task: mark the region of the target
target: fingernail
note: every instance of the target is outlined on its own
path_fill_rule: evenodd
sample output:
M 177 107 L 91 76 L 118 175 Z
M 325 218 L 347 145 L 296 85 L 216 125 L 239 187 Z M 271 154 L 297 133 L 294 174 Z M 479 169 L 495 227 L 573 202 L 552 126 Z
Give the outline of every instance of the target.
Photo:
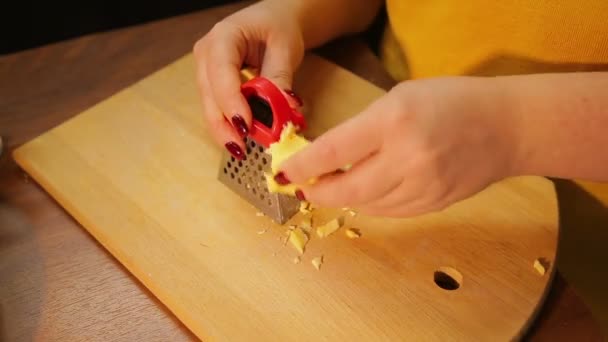
M 232 117 L 232 123 L 235 128 L 241 137 L 245 137 L 248 133 L 248 129 L 247 125 L 245 121 L 240 115 L 236 114 Z
M 285 90 L 284 90 L 287 94 L 295 100 L 300 108 L 303 104 L 303 102 L 302 100 L 293 90 L 287 89 Z
M 305 201 L 306 199 L 304 193 L 303 194 L 302 190 L 296 190 L 295 194 L 298 200 L 299 199 L 301 201 Z
M 234 142 L 229 142 L 225 144 L 226 149 L 236 158 L 240 160 L 242 160 L 244 158 L 244 154 L 242 150 L 239 145 Z
M 289 179 L 287 177 L 284 172 L 279 172 L 279 173 L 275 175 L 274 179 L 278 184 L 283 185 L 287 185 L 291 183 Z

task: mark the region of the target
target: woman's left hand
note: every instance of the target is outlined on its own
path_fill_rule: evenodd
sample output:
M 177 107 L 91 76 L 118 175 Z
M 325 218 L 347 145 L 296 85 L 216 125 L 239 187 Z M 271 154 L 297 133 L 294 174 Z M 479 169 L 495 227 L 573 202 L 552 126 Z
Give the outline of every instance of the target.
M 499 80 L 494 78 L 452 77 L 403 82 L 372 104 L 360 114 L 328 131 L 282 165 L 283 183 L 287 180 L 295 184 L 306 184 L 306 180 L 316 177 L 320 178 L 314 185 L 302 186 L 299 196 L 317 205 L 337 208 L 342 207 L 356 208 L 362 213 L 385 216 L 411 216 L 439 210 L 480 191 L 492 183 L 513 174 L 517 157 L 517 119 L 509 108 L 513 106 Z M 346 165 L 353 165 L 347 172 L 335 172 Z

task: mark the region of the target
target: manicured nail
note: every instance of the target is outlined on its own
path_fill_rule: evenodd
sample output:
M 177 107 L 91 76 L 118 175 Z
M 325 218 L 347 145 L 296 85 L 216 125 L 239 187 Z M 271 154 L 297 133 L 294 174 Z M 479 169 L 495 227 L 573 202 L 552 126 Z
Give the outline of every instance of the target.
M 305 201 L 306 199 L 304 193 L 303 194 L 302 190 L 296 190 L 295 194 L 298 200 L 299 199 L 301 201 Z
M 244 158 L 244 154 L 242 150 L 239 145 L 234 142 L 229 142 L 225 144 L 226 149 L 237 159 L 241 160 Z
M 240 136 L 243 137 L 247 136 L 248 132 L 248 128 L 246 122 L 240 115 L 236 114 L 232 117 L 232 123 L 235 128 Z
M 284 172 L 280 172 L 276 175 L 275 175 L 274 179 L 278 184 L 283 185 L 287 185 L 291 183 L 289 179 L 287 177 Z
M 289 89 L 286 89 L 285 92 L 296 101 L 299 107 L 301 107 L 303 104 L 303 102 L 301 98 L 293 91 Z

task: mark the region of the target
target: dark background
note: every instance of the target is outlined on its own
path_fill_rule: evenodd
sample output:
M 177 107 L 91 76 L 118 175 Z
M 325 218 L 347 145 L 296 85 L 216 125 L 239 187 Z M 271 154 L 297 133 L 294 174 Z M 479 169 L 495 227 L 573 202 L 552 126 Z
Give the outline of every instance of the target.
M 18 1 L 2 0 L 0 4 L 0 54 L 6 54 L 94 32 L 103 31 L 133 25 L 203 9 L 224 4 L 237 2 L 240 0 L 192 0 L 150 1 L 131 0 L 121 1 L 112 0 L 104 1 L 95 0 L 78 2 L 56 1 L 32 1 L 24 0 Z
M 18 2 L 3 0 L 0 4 L 0 55 L 11 53 L 91 33 L 110 30 L 174 16 L 225 4 L 238 2 L 243 0 L 191 0 L 153 1 L 131 0 L 122 1 L 110 0 L 106 1 L 92 0 L 84 2 L 50 1 L 33 1 L 23 0 Z M 374 51 L 386 19 L 383 11 L 369 31 L 362 35 Z

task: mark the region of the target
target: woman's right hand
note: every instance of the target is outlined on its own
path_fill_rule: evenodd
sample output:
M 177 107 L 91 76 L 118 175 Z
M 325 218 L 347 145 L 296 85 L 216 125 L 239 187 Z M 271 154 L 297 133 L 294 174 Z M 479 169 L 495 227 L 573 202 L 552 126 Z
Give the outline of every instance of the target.
M 270 80 L 283 90 L 290 104 L 295 107 L 301 105 L 301 101 L 292 91 L 292 74 L 302 60 L 305 49 L 301 30 L 296 17 L 296 11 L 283 1 L 262 1 L 233 14 L 216 24 L 211 31 L 193 45 L 197 68 L 197 80 L 206 121 L 209 129 L 215 140 L 226 147 L 231 154 L 240 160 L 244 155 L 244 144 L 243 139 L 248 133 L 251 126 L 252 116 L 248 103 L 240 91 L 240 71 L 243 65 L 260 69 L 260 75 Z

